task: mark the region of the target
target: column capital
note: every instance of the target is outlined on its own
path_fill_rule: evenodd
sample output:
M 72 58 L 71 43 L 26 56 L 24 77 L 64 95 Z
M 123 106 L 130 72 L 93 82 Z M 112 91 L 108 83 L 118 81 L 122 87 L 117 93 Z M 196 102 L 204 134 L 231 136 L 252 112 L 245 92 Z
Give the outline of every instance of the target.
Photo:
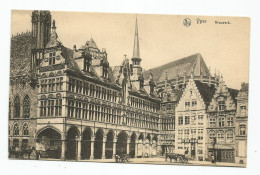
M 116 136 L 113 140 L 113 142 L 117 142 L 118 138 Z
M 131 142 L 131 138 L 127 138 L 127 143 L 130 143 Z
M 107 136 L 104 136 L 103 138 L 103 142 L 106 142 L 107 140 Z

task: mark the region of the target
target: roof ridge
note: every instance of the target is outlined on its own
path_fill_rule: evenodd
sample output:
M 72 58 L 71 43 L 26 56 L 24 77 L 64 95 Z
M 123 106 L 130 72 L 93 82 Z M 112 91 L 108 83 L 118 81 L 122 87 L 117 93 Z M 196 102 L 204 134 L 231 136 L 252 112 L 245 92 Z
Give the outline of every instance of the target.
M 193 54 L 179 59 L 172 61 L 168 63 L 164 64 L 163 65 L 152 68 L 150 69 L 154 69 L 165 66 L 172 63 L 180 61 L 186 59 L 190 58 L 196 55 L 202 55 L 199 53 L 195 53 L 197 54 Z M 145 72 L 151 70 L 149 69 L 150 70 L 145 70 Z

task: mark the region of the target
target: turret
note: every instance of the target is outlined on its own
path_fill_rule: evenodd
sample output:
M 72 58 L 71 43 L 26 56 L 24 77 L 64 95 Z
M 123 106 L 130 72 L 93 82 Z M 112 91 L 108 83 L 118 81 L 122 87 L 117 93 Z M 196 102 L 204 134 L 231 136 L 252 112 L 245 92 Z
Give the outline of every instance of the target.
M 44 50 L 47 44 L 50 40 L 51 26 L 51 16 L 50 11 L 40 11 L 36 10 L 32 12 L 32 21 L 31 19 L 32 25 L 32 41 L 33 39 L 31 54 L 31 72 L 32 78 L 35 78 L 36 71 L 38 66 L 39 66 L 41 61 L 43 58 Z

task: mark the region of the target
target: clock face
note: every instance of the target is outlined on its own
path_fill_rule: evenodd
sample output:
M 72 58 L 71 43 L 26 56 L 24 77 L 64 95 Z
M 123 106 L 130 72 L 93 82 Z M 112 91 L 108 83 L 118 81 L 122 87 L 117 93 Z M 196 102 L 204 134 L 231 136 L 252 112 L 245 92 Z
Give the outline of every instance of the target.
M 215 107 L 212 105 L 209 107 L 212 109 Z

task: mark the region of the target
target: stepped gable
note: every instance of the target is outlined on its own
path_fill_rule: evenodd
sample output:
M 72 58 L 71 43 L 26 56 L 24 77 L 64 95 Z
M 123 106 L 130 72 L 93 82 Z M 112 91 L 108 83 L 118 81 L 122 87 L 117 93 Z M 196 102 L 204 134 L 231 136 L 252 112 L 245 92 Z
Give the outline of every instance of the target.
M 210 73 L 200 53 L 196 53 L 198 54 L 191 55 L 187 57 L 174 61 L 158 67 L 152 68 L 151 71 L 153 73 L 154 77 L 158 77 L 154 80 L 158 83 L 164 82 L 165 80 L 166 71 L 168 74 L 168 80 L 174 79 L 178 77 L 182 77 L 185 75 L 189 76 L 190 75 L 192 71 L 194 71 L 194 75 L 197 76 L 201 75 L 204 76 L 210 76 Z M 146 80 L 149 76 L 150 70 L 146 70 L 145 72 L 144 70 L 144 76 Z
M 213 96 L 215 91 L 215 87 L 213 86 L 208 86 L 208 84 L 200 82 L 200 81 L 195 80 L 195 83 L 199 91 L 201 96 L 202 96 L 203 100 L 207 106 L 208 105 L 209 105 L 211 100 Z
M 15 36 L 11 38 L 10 65 L 10 77 L 19 76 L 30 73 L 31 55 L 31 50 L 33 41 L 32 38 L 31 32 L 27 32 Z

